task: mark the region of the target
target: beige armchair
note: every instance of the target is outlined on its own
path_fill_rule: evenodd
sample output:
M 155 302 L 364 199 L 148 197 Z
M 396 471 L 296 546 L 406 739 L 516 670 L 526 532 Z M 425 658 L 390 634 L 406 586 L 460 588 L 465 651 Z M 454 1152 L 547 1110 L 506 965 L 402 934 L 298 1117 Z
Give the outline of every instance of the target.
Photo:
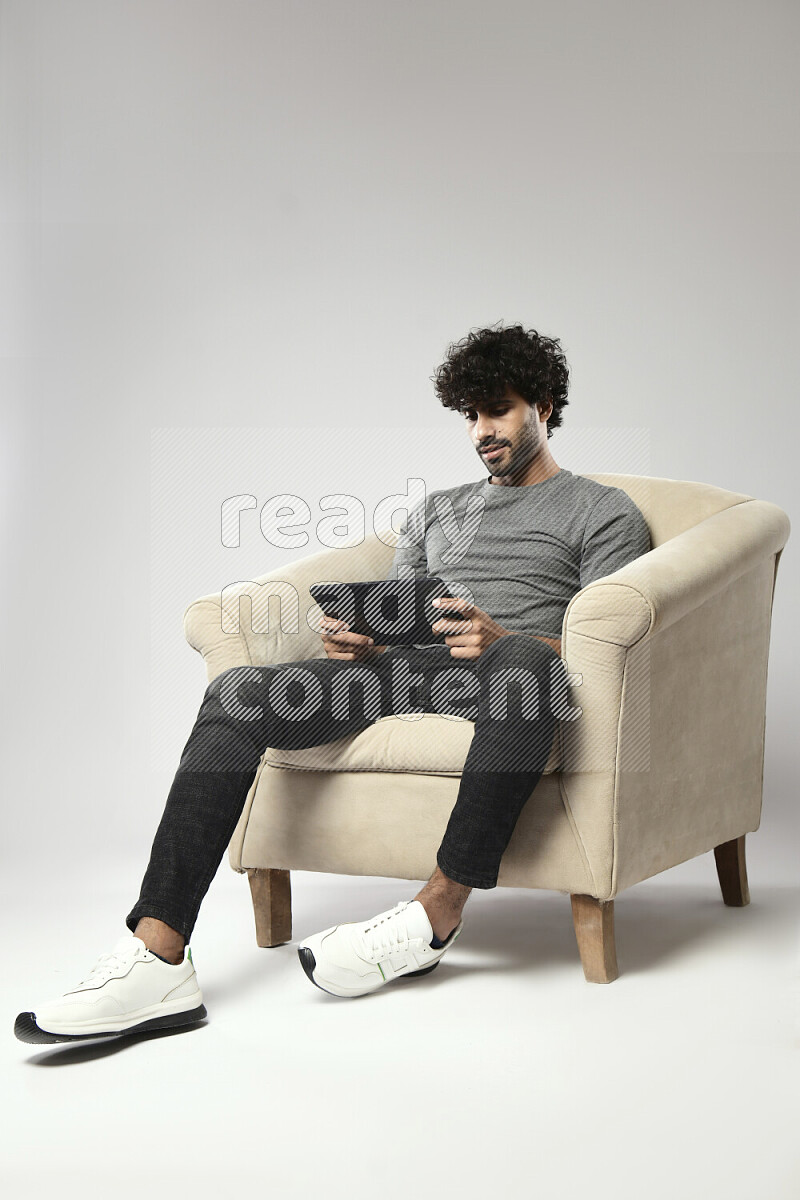
M 562 655 L 569 673 L 569 713 L 559 721 L 549 762 L 520 817 L 501 864 L 498 886 L 554 890 L 570 894 L 575 931 L 586 981 L 611 982 L 618 975 L 613 924 L 614 897 L 634 884 L 713 849 L 724 904 L 748 904 L 744 836 L 759 829 L 762 799 L 767 672 L 773 594 L 778 564 L 791 527 L 785 511 L 772 503 L 702 483 L 631 475 L 592 474 L 585 477 L 624 489 L 639 506 L 650 528 L 653 550 L 577 593 L 567 606 L 562 629 Z M 274 946 L 291 940 L 291 869 L 426 881 L 436 867 L 436 853 L 455 800 L 475 724 L 456 716 L 411 714 L 385 717 L 360 734 L 304 751 L 266 750 L 229 847 L 230 865 L 250 878 L 258 946 Z M 226 593 L 199 598 L 185 610 L 185 637 L 204 656 L 209 681 L 228 667 L 326 657 L 321 641 L 305 620 L 313 604 L 307 588 L 314 580 L 386 578 L 397 536 L 387 532 L 346 548 L 316 553 Z

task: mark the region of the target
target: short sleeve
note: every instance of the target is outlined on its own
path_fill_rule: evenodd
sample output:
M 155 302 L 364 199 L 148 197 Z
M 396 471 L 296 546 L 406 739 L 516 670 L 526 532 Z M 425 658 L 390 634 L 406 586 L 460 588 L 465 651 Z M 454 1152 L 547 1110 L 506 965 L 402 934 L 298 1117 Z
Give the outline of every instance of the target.
M 412 577 L 423 577 L 428 574 L 427 559 L 425 544 L 426 522 L 426 506 L 424 501 L 411 510 L 401 522 L 399 535 L 392 563 L 386 576 L 387 580 Z
M 651 547 L 650 533 L 641 511 L 622 489 L 610 489 L 610 494 L 602 496 L 591 510 L 584 535 L 580 567 L 581 589 L 596 580 L 607 576 L 649 551 Z

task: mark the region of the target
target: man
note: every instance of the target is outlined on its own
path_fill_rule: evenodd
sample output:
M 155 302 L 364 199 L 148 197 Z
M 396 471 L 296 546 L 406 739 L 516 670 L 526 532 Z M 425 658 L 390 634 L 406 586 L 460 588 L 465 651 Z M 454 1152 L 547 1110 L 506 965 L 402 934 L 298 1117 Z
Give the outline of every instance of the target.
M 471 441 L 489 474 L 479 481 L 432 493 L 411 512 L 387 578 L 436 574 L 448 582 L 453 598 L 439 602 L 443 615 L 431 628 L 447 634 L 445 645 L 378 647 L 333 619 L 320 622 L 326 658 L 302 661 L 303 677 L 314 680 L 323 702 L 304 718 L 305 685 L 295 677 L 301 663 L 224 670 L 209 686 L 179 764 L 154 841 L 139 898 L 125 920 L 129 931 L 73 990 L 16 1018 L 15 1033 L 24 1041 L 70 1040 L 195 1023 L 207 1015 L 188 946 L 198 910 L 233 834 L 261 757 L 267 747 L 309 748 L 360 732 L 382 717 L 416 712 L 453 713 L 474 721 L 475 728 L 454 807 L 437 854 L 437 868 L 416 896 L 364 922 L 335 925 L 305 939 L 297 950 L 310 981 L 331 995 L 355 997 L 378 990 L 396 978 L 424 975 L 434 969 L 463 929 L 462 910 L 473 887 L 492 889 L 517 819 L 545 769 L 566 687 L 560 635 L 565 610 L 573 594 L 650 550 L 649 532 L 641 513 L 625 492 L 560 469 L 547 446 L 567 402 L 568 368 L 558 342 L 518 326 L 476 331 L 452 346 L 433 379 L 440 403 L 462 415 Z M 342 678 L 357 663 L 361 691 Z M 350 692 L 347 707 L 335 701 L 343 680 Z M 467 695 L 449 696 L 455 675 Z M 461 611 L 469 620 L 459 625 L 445 614 Z

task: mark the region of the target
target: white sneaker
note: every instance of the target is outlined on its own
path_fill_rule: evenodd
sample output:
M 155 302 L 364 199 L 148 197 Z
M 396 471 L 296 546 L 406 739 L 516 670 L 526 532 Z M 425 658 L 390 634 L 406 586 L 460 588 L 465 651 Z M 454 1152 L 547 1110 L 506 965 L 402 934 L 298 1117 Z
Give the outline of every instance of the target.
M 415 900 L 400 902 L 393 908 L 365 922 L 340 924 L 308 937 L 298 946 L 298 954 L 305 973 L 316 986 L 334 995 L 354 997 L 373 992 L 400 976 L 420 976 L 432 971 L 460 933 L 463 926 L 462 919 L 439 949 L 429 944 L 435 935 L 423 904 Z
M 19 1013 L 15 1023 L 15 1036 L 22 1041 L 36 1043 L 67 1041 L 154 1030 L 193 1023 L 207 1017 L 189 948 L 185 960 L 175 965 L 165 962 L 147 949 L 142 939 L 130 934 L 119 939 L 110 954 L 102 955 L 87 976 L 72 990 L 32 1011 Z

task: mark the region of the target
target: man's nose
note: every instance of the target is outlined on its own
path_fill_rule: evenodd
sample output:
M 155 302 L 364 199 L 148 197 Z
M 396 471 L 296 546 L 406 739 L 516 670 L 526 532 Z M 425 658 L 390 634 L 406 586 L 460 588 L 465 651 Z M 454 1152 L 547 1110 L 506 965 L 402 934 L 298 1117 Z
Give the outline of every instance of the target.
M 480 446 L 484 443 L 493 441 L 495 436 L 495 424 L 493 419 L 488 417 L 479 416 L 475 426 L 475 438 Z

